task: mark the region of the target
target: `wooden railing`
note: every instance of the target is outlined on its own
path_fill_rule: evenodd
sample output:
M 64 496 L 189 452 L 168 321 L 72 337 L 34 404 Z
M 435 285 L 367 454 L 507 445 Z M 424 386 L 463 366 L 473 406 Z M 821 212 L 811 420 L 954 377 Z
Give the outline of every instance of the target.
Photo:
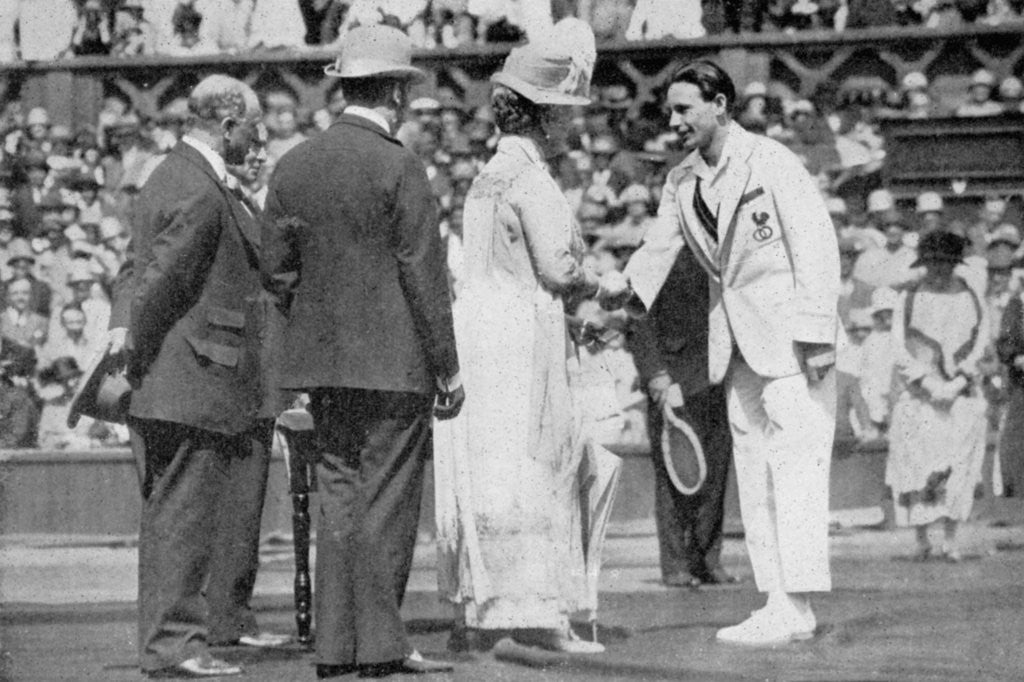
M 800 96 L 825 100 L 839 89 L 874 84 L 895 86 L 909 71 L 924 71 L 939 91 L 962 92 L 971 71 L 983 66 L 1000 78 L 1021 72 L 1024 49 L 1024 33 L 1020 26 L 970 26 L 954 31 L 937 31 L 917 27 L 852 30 L 840 34 L 822 31 L 810 32 L 711 36 L 689 41 L 627 42 L 601 45 L 594 80 L 598 84 L 626 83 L 636 95 L 636 109 L 654 98 L 678 63 L 703 55 L 717 58 L 743 84 L 753 80 L 782 82 Z M 0 95 L 19 96 L 29 105 L 47 106 L 55 122 L 74 125 L 94 123 L 103 95 L 125 95 L 141 113 L 151 113 L 173 98 L 185 94 L 201 76 L 214 72 L 227 72 L 261 89 L 280 87 L 293 91 L 304 108 L 317 109 L 337 82 L 323 74 L 322 67 L 334 58 L 334 52 L 318 49 L 200 57 L 80 58 L 53 62 L 0 64 Z M 488 76 L 499 67 L 509 48 L 505 45 L 487 45 L 454 50 L 418 51 L 413 60 L 432 75 L 422 88 L 428 92 L 440 84 L 454 84 L 465 93 L 468 103 L 481 103 L 486 96 Z

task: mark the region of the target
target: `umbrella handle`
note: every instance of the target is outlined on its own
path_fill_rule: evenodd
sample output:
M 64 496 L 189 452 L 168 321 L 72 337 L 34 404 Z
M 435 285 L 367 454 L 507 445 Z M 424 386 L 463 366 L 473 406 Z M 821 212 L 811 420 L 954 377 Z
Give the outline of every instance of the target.
M 597 636 L 598 631 L 596 618 L 590 621 L 591 625 L 592 642 L 597 643 L 598 641 L 598 634 Z

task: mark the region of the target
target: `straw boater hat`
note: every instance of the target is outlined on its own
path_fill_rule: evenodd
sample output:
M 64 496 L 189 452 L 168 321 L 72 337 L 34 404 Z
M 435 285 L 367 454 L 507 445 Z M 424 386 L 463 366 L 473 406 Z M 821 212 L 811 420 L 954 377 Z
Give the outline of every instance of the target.
M 326 75 L 343 79 L 351 79 L 375 77 L 408 79 L 414 81 L 425 80 L 425 73 L 411 64 L 413 44 L 410 38 L 399 29 L 384 25 L 357 26 L 346 34 L 342 43 L 340 56 L 323 70 Z
M 511 50 L 503 65 L 502 70 L 492 76 L 490 81 L 508 88 L 532 102 L 541 105 L 586 105 L 591 103 L 589 94 L 591 77 L 596 59 L 596 49 L 594 35 L 590 26 L 581 20 L 569 17 L 560 21 L 535 40 Z

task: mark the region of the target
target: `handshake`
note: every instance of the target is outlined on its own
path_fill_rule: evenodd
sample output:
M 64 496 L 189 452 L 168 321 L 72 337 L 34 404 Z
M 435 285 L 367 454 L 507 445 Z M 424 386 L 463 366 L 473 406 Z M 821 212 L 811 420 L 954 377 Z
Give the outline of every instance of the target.
M 597 301 L 604 310 L 611 311 L 621 309 L 633 295 L 633 291 L 627 277 L 621 272 L 613 270 L 604 274 L 599 278 L 596 296 Z

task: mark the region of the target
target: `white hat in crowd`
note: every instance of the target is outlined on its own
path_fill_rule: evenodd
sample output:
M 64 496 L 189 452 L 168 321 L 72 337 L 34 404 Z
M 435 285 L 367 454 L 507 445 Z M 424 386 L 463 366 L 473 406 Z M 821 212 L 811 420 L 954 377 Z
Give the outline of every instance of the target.
M 436 99 L 429 97 L 420 97 L 415 99 L 410 103 L 409 108 L 412 112 L 440 111 L 441 105 Z
M 927 191 L 918 196 L 916 202 L 916 211 L 918 214 L 932 212 L 942 212 L 944 208 L 943 198 L 937 192 Z
M 646 203 L 650 202 L 651 198 L 650 192 L 646 186 L 638 184 L 634 184 L 625 188 L 620 195 L 619 200 L 622 204 L 637 203 Z
M 767 97 L 767 88 L 764 83 L 757 81 L 751 81 L 745 88 L 742 95 L 747 98 L 756 97 L 758 96 L 763 97 Z
M 829 215 L 846 215 L 848 211 L 846 203 L 842 198 L 836 197 L 827 197 L 825 202 Z
M 892 193 L 888 190 L 883 188 L 874 190 L 868 195 L 867 205 L 867 209 L 870 213 L 888 211 L 895 207 L 895 201 Z
M 986 86 L 990 88 L 994 87 L 996 82 L 995 76 L 991 72 L 986 69 L 977 69 L 972 75 L 970 83 L 970 87 L 979 86 Z
M 924 73 L 917 71 L 913 71 L 905 75 L 902 80 L 902 86 L 904 90 L 923 90 L 927 88 L 929 83 L 927 78 Z
M 1003 223 L 997 227 L 984 237 L 988 246 L 998 243 L 1006 243 L 1018 248 L 1022 242 L 1020 231 L 1015 225 L 1008 223 Z
M 865 308 L 856 308 L 851 310 L 849 314 L 850 320 L 849 329 L 868 329 L 873 328 L 874 324 L 871 316 L 872 310 Z
M 1024 94 L 1024 82 L 1019 78 L 1015 76 L 1009 76 L 1002 81 L 999 87 L 999 94 L 1002 99 L 1013 100 L 1020 99 Z

